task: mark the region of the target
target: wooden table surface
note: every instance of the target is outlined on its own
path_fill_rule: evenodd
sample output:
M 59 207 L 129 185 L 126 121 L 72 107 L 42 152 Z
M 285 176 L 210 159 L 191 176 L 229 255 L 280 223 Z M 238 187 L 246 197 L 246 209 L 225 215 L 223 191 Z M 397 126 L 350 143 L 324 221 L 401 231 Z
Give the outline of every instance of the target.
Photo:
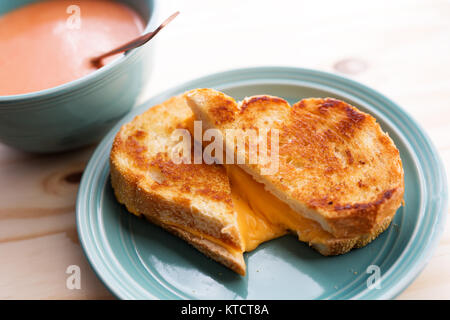
M 450 169 L 450 1 L 441 0 L 365 1 L 350 0 L 336 1 L 276 1 L 276 8 L 273 1 L 209 1 L 205 0 L 183 1 L 164 1 L 163 16 L 175 10 L 182 10 L 179 18 L 159 35 L 154 43 L 156 50 L 152 81 L 140 98 L 141 101 L 167 88 L 198 76 L 231 68 L 265 65 L 280 65 L 306 67 L 342 74 L 375 88 L 403 106 L 425 129 L 435 143 L 446 166 Z M 30 155 L 0 144 L 0 299 L 107 299 L 112 297 L 94 274 L 82 252 L 77 236 L 75 221 L 75 199 L 81 174 L 95 146 L 67 153 L 54 155 Z M 441 242 L 429 264 L 415 281 L 400 295 L 399 299 L 450 299 L 450 231 L 447 225 Z M 81 290 L 69 290 L 66 286 L 66 270 L 69 265 L 78 265 L 81 270 Z

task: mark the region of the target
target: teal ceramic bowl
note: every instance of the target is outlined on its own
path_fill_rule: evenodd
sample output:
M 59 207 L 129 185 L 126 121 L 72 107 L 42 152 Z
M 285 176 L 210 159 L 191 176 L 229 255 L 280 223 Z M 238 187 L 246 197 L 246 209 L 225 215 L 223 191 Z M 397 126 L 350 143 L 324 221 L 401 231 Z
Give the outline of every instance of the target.
M 0 96 L 0 141 L 8 145 L 30 152 L 56 152 L 75 148 L 96 142 L 121 118 L 134 106 L 139 95 L 149 79 L 151 67 L 152 45 L 148 44 L 130 52 L 117 60 L 86 76 L 71 82 L 52 88 L 36 92 L 18 95 Z M 120 0 L 135 9 L 144 19 L 148 23 L 144 32 L 152 31 L 158 24 L 158 6 L 155 0 Z M 22 6 L 37 1 L 29 0 L 19 0 L 15 1 L 0 1 L 0 15 Z
M 420 126 L 399 106 L 378 92 L 351 80 L 332 74 L 304 69 L 280 67 L 266 67 L 234 70 L 213 75 L 191 81 L 158 95 L 134 110 L 117 124 L 101 142 L 88 164 L 80 185 L 77 202 L 77 226 L 80 240 L 89 261 L 101 280 L 117 297 L 125 299 L 385 299 L 395 297 L 410 284 L 428 262 L 443 232 L 447 211 L 447 183 L 445 170 L 436 149 Z M 196 87 L 212 87 L 223 91 L 239 100 L 251 95 L 268 94 L 284 97 L 291 103 L 307 97 L 334 97 L 344 100 L 373 115 L 394 141 L 400 152 L 405 172 L 405 205 L 398 210 L 390 227 L 369 245 L 340 256 L 324 257 L 290 235 L 263 244 L 253 251 L 245 254 L 248 275 L 242 277 L 203 255 L 185 242 L 142 219 L 135 217 L 116 201 L 109 179 L 109 153 L 114 137 L 120 126 L 154 105 L 162 102 L 172 96 Z M 380 287 L 369 286 L 378 274 Z

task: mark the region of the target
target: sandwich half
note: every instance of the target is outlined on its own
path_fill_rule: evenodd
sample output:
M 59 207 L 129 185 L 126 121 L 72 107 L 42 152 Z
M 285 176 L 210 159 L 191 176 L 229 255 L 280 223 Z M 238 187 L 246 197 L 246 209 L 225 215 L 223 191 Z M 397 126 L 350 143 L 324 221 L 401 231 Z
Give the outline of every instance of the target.
M 272 230 L 274 234 L 295 233 L 301 241 L 307 242 L 325 256 L 345 253 L 355 247 L 361 247 L 369 243 L 387 228 L 403 200 L 404 188 L 403 168 L 398 149 L 372 116 L 342 101 L 334 99 L 304 99 L 291 106 L 282 98 L 266 95 L 248 97 L 238 104 L 233 98 L 212 89 L 197 89 L 186 93 L 186 100 L 196 119 L 202 122 L 203 130 L 215 129 L 223 142 L 220 153 L 233 155 L 234 162 L 225 165 L 230 181 L 234 204 L 238 200 L 249 212 L 239 216 L 254 217 L 266 222 L 267 228 Z M 245 139 L 245 148 L 238 148 L 235 131 L 245 137 L 251 129 L 257 132 L 259 141 L 264 140 L 268 154 L 276 150 L 277 159 L 260 154 L 259 147 L 255 153 L 268 161 L 251 161 L 249 150 L 253 142 Z M 253 238 L 259 239 L 258 229 L 251 229 L 242 233 L 244 251 L 254 246 Z M 273 147 L 270 138 L 277 136 L 277 144 Z M 271 169 L 276 160 L 276 170 Z M 261 132 L 267 133 L 261 140 Z
M 228 178 L 224 166 L 188 163 L 174 163 L 171 152 L 176 151 L 180 142 L 174 138 L 173 132 L 178 129 L 191 130 L 194 118 L 192 112 L 186 103 L 184 96 L 177 96 L 151 108 L 120 129 L 115 138 L 110 156 L 111 182 L 117 199 L 131 212 L 146 219 L 183 239 L 205 254 L 241 275 L 245 275 L 246 266 L 243 257 L 243 242 L 233 202 Z

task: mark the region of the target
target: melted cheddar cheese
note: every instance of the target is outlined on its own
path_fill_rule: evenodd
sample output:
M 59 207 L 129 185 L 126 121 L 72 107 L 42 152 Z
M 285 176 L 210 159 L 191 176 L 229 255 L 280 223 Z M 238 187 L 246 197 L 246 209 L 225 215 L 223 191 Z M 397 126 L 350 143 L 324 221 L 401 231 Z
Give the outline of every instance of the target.
M 296 232 L 300 241 L 309 242 L 319 242 L 333 237 L 331 234 L 321 228 L 317 222 L 303 217 L 292 209 L 288 205 L 266 190 L 263 184 L 257 182 L 247 173 L 237 166 L 233 165 L 228 165 L 227 171 L 231 186 L 233 203 L 238 216 L 238 222 L 240 231 L 244 244 L 244 251 L 252 251 L 260 244 L 264 242 L 281 236 L 289 232 Z

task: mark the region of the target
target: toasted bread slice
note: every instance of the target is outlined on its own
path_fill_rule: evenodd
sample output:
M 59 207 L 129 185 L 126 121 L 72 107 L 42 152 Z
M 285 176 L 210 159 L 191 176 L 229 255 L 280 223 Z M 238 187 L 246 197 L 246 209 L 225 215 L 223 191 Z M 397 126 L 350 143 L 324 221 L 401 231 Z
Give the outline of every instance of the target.
M 124 125 L 116 135 L 110 155 L 111 181 L 117 199 L 131 212 L 138 216 L 142 216 L 183 239 L 208 256 L 240 274 L 245 276 L 245 263 L 243 257 L 242 241 L 233 205 L 229 183 L 224 167 L 217 165 L 195 164 L 176 164 L 171 160 L 170 153 L 178 142 L 173 140 L 172 132 L 176 129 L 189 129 L 193 122 L 193 115 L 184 98 L 177 96 L 149 109 L 129 123 Z
M 304 99 L 291 106 L 283 99 L 277 97 L 265 95 L 246 98 L 239 104 L 232 98 L 220 92 L 210 89 L 196 89 L 186 94 L 186 98 L 197 119 L 202 121 L 203 129 L 218 129 L 224 142 L 224 152 L 237 155 L 238 159 L 245 159 L 244 163 L 237 165 L 247 174 L 263 186 L 279 205 L 287 204 L 288 217 L 296 216 L 314 221 L 329 237 L 319 237 L 320 241 L 305 236 L 304 230 L 291 230 L 298 233 L 300 240 L 308 242 L 324 254 L 344 253 L 354 246 L 360 247 L 368 243 L 386 229 L 403 200 L 404 186 L 403 170 L 399 152 L 387 134 L 383 132 L 376 120 L 371 116 L 342 101 L 334 99 Z M 278 131 L 278 170 L 271 174 L 264 174 L 265 169 L 272 163 L 251 163 L 247 150 L 249 146 L 246 140 L 246 150 L 236 150 L 235 136 L 226 134 L 229 129 L 240 130 L 244 133 L 251 129 L 255 129 L 259 132 L 266 128 L 270 137 Z

